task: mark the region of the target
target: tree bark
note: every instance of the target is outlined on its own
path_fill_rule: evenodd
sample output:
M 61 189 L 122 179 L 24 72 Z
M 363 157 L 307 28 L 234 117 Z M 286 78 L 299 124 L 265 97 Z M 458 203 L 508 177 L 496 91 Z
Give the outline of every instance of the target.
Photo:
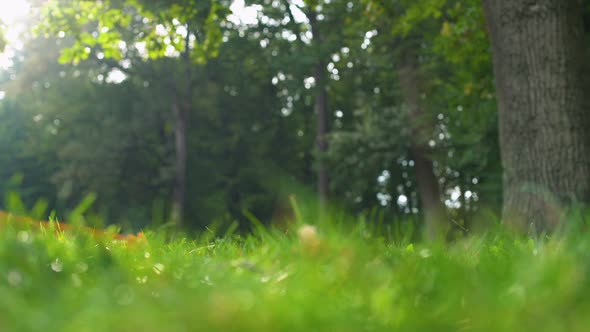
M 182 59 L 181 66 L 184 70 L 184 80 L 179 80 L 184 83 L 184 91 L 179 91 L 178 82 L 174 81 L 174 99 L 172 108 L 175 124 L 174 130 L 175 138 L 175 177 L 173 193 L 173 198 L 171 214 L 171 221 L 178 226 L 183 226 L 186 200 L 187 164 L 188 149 L 187 146 L 187 131 L 190 111 L 192 103 L 192 95 L 193 87 L 192 76 L 193 64 L 190 57 L 191 51 L 191 46 L 190 42 L 191 32 L 190 26 L 186 25 L 187 30 L 184 42 L 185 49 L 182 54 Z
M 421 209 L 424 220 L 424 235 L 426 239 L 431 240 L 438 239 L 444 235 L 445 229 L 449 226 L 445 223 L 446 211 L 441 199 L 440 185 L 434 171 L 433 162 L 429 155 L 429 148 L 427 143 L 435 125 L 425 115 L 420 99 L 424 88 L 423 79 L 420 74 L 416 55 L 410 52 L 401 56 L 400 61 L 396 68 L 402 95 L 406 105 L 410 110 L 409 118 L 413 139 L 411 143 L 410 154 L 415 163 L 414 172 L 420 200 Z
M 317 52 L 317 63 L 314 72 L 314 77 L 316 85 L 316 92 L 314 109 L 317 119 L 316 143 L 319 154 L 319 158 L 317 158 L 317 182 L 320 208 L 320 212 L 324 211 L 329 195 L 329 184 L 328 171 L 323 160 L 325 154 L 328 150 L 328 143 L 327 139 L 328 131 L 328 119 L 326 81 L 326 69 L 325 63 L 322 58 L 324 54 L 321 52 L 322 38 L 317 19 L 317 13 L 313 12 L 309 16 L 315 45 Z
M 503 170 L 503 222 L 522 230 L 545 231 L 552 229 L 562 222 L 562 207 L 574 201 L 589 203 L 590 192 L 590 111 L 587 46 L 584 33 L 582 0 L 483 0 L 491 40 L 498 104 L 500 145 Z
M 424 218 L 424 235 L 427 240 L 435 240 L 445 235 L 446 228 L 450 225 L 445 225 L 445 216 L 446 218 L 445 208 L 441 200 L 441 192 L 438 180 L 433 170 L 434 168 L 432 159 L 428 157 L 426 151 L 418 147 L 413 147 L 410 152 L 415 163 L 414 168 L 414 173 L 415 177 L 421 204 L 421 208 Z
M 324 155 L 328 150 L 327 133 L 328 135 L 327 116 L 327 94 L 325 90 L 325 71 L 323 62 L 320 62 L 316 69 L 316 82 L 318 85 L 319 90 L 317 93 L 315 104 L 315 110 L 317 118 L 317 145 L 320 155 L 317 163 L 318 171 L 318 189 L 320 204 L 321 207 L 325 207 L 328 199 L 329 191 L 328 172 L 324 161 L 323 162 Z
M 171 215 L 171 221 L 175 223 L 178 226 L 182 226 L 183 222 L 185 204 L 186 200 L 186 182 L 187 148 L 187 127 L 188 115 L 186 110 L 176 101 L 173 105 L 173 111 L 175 122 L 174 132 L 175 136 L 175 176 L 173 194 L 173 201 Z

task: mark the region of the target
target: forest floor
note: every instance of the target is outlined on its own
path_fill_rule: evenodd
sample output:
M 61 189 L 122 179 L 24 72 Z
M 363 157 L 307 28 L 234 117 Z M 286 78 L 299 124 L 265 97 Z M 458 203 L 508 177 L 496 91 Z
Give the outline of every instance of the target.
M 0 231 L 0 331 L 383 331 L 587 331 L 590 324 L 590 238 L 580 233 L 539 241 L 511 236 L 498 231 L 465 238 L 448 245 L 413 244 L 406 241 L 394 241 L 375 235 L 360 224 L 354 228 L 295 226 L 289 231 L 259 229 L 250 236 L 215 236 L 213 232 L 206 232 L 198 240 L 168 239 L 154 233 L 146 232 L 147 240 L 128 243 L 124 241 L 102 242 L 85 234 L 58 234 L 29 230 L 6 224 Z

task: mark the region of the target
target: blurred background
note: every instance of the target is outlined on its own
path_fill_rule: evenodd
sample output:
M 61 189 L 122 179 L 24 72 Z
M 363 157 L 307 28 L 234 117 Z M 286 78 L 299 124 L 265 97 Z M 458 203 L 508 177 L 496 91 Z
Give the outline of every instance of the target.
M 478 211 L 498 212 L 501 201 L 501 173 L 490 48 L 480 1 L 349 1 L 266 0 L 262 1 L 198 0 L 69 1 L 0 0 L 1 37 L 0 74 L 0 203 L 5 210 L 47 217 L 54 210 L 62 218 L 84 202 L 86 213 L 133 229 L 172 220 L 194 230 L 215 222 L 247 229 L 253 217 L 265 223 L 280 222 L 291 217 L 290 196 L 334 207 L 348 215 L 363 216 L 389 223 L 404 217 L 427 218 L 426 210 L 443 210 L 460 229 Z

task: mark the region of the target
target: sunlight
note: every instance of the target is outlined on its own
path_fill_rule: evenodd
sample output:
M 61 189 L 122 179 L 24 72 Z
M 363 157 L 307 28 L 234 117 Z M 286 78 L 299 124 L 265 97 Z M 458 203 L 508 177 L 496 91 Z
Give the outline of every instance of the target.
M 22 42 L 20 39 L 20 34 L 25 30 L 25 25 L 20 22 L 19 21 L 29 14 L 31 7 L 27 0 L 11 0 L 9 1 L 0 1 L 0 23 L 6 27 L 4 36 L 8 44 L 8 46 L 4 52 L 0 54 L 0 69 L 6 69 L 12 66 L 12 59 L 15 54 L 15 50 L 19 50 L 23 47 Z
M 244 0 L 235 0 L 230 7 L 232 14 L 228 17 L 229 21 L 235 24 L 240 24 L 253 25 L 258 23 L 257 15 L 261 8 L 261 5 L 246 6 Z
M 28 14 L 30 10 L 30 5 L 27 0 L 12 0 L 8 1 L 0 1 L 0 20 L 9 27 L 13 24 L 18 20 Z
M 258 23 L 258 15 L 262 8 L 262 5 L 254 5 L 246 6 L 245 1 L 243 0 L 235 0 L 230 7 L 232 14 L 228 16 L 229 21 L 235 24 L 254 25 Z M 307 23 L 308 21 L 307 17 L 301 8 L 305 7 L 304 1 L 300 0 L 293 0 L 289 8 L 294 18 L 297 23 Z

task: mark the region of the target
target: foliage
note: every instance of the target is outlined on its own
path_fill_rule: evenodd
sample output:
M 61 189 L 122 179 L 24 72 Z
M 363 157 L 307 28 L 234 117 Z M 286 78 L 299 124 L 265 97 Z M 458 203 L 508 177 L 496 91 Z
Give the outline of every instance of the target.
M 19 191 L 29 205 L 40 197 L 50 198 L 50 208 L 66 214 L 89 192 L 98 196 L 92 210 L 113 222 L 136 228 L 152 222 L 161 223 L 165 221 L 173 166 L 170 160 L 173 153 L 172 120 L 168 103 L 170 97 L 163 87 L 162 80 L 151 75 L 168 67 L 167 59 L 134 62 L 135 75 L 119 83 L 108 81 L 112 69 L 96 57 L 74 66 L 69 64 L 59 65 L 56 61 L 62 41 L 58 39 L 37 39 L 27 48 L 32 54 L 26 56 L 24 63 L 17 62 L 16 78 L 4 84 L 11 97 L 4 101 L 4 118 L 0 147 L 7 152 L 1 173 L 2 184 L 19 171 L 24 174 L 25 186 L 9 189 Z M 222 45 L 219 57 L 194 68 L 197 77 L 207 77 L 195 82 L 193 104 L 199 112 L 191 112 L 188 142 L 193 157 L 189 158 L 189 205 L 187 216 L 195 226 L 204 225 L 216 220 L 229 224 L 239 220 L 245 230 L 249 225 L 243 212 L 248 211 L 265 220 L 269 220 L 274 211 L 281 189 L 270 184 L 269 176 L 278 171 L 302 178 L 303 162 L 298 153 L 297 123 L 280 116 L 280 107 L 274 99 L 270 68 L 257 58 L 258 43 L 233 37 Z
M 410 168 L 402 166 L 410 164 L 408 149 L 412 140 L 409 130 L 414 126 L 427 126 L 429 144 L 433 149 L 431 155 L 436 165 L 436 173 L 445 193 L 459 188 L 462 193 L 478 192 L 477 201 L 462 202 L 460 212 L 467 216 L 469 210 L 483 206 L 499 208 L 501 175 L 492 70 L 488 39 L 480 1 L 454 1 L 424 0 L 420 1 L 365 1 L 363 12 L 353 12 L 352 24 L 346 27 L 348 38 L 344 41 L 349 51 L 346 59 L 351 65 L 338 67 L 341 77 L 347 77 L 353 92 L 338 92 L 342 95 L 354 96 L 345 108 L 348 122 L 339 124 L 332 136 L 330 158 L 333 162 L 336 192 L 346 193 L 348 201 L 360 208 L 370 208 L 375 201 L 374 197 L 387 197 L 392 204 L 398 195 L 403 194 L 412 201 L 416 191 Z M 418 123 L 413 123 L 403 111 L 404 107 L 395 67 L 409 53 L 415 54 L 419 60 L 418 69 L 423 80 L 421 90 L 425 113 Z M 377 179 L 384 173 L 393 175 L 386 187 L 379 185 Z M 350 178 L 358 179 L 360 186 L 348 186 Z M 346 165 L 345 160 L 358 160 L 361 162 Z M 365 143 L 361 143 L 352 137 L 363 138 Z M 372 121 L 367 121 L 367 113 L 371 114 Z M 403 207 L 400 211 L 414 211 Z M 446 193 L 442 200 L 449 200 Z
M 0 22 L 0 52 L 3 52 L 6 46 L 5 30 L 5 26 L 3 25 L 1 21 Z
M 218 48 L 221 42 L 221 33 L 220 22 L 227 14 L 227 8 L 219 1 L 198 1 L 194 0 L 174 1 L 145 1 L 137 0 L 115 1 L 64 1 L 54 0 L 43 6 L 42 20 L 37 28 L 40 32 L 56 36 L 61 33 L 73 37 L 74 45 L 64 49 L 60 61 L 65 62 L 77 62 L 88 59 L 94 48 L 98 48 L 107 59 L 122 60 L 129 48 L 137 47 L 138 43 L 142 44 L 150 58 L 160 58 L 186 52 L 196 62 L 202 62 L 218 53 Z
M 54 153 L 48 150 L 42 139 L 47 133 L 43 130 L 38 130 L 29 119 L 30 113 L 25 112 L 17 101 L 7 100 L 0 105 L 0 143 L 0 158 L 0 200 L 6 208 L 16 206 L 12 202 L 21 201 L 30 206 L 40 199 L 45 199 L 54 206 L 55 196 L 51 195 L 54 187 L 50 180 L 52 174 L 55 170 L 55 165 L 52 164 Z M 16 193 L 20 194 L 18 200 L 11 199 Z M 44 217 L 42 214 L 37 217 Z M 23 213 L 24 211 L 16 211 Z

